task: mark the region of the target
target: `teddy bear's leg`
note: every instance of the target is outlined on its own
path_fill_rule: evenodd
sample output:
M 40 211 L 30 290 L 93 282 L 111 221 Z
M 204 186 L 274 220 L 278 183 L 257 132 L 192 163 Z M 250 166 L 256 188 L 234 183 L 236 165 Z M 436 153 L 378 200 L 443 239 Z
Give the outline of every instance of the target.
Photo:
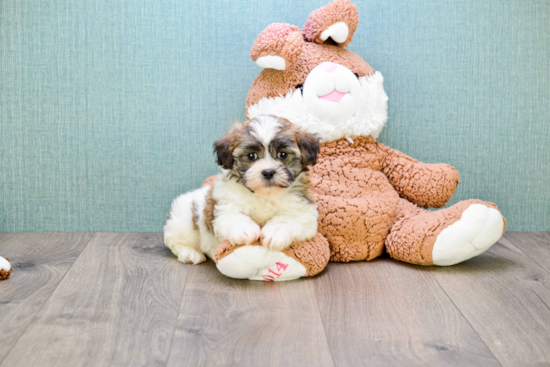
M 302 277 L 315 275 L 322 271 L 328 263 L 330 254 L 328 242 L 319 232 L 313 239 L 302 242 L 296 242 L 282 252 L 270 250 L 261 245 L 259 241 L 251 245 L 242 245 L 234 246 L 228 241 L 222 242 L 216 251 L 215 258 L 218 270 L 223 274 L 231 278 L 256 280 L 273 281 L 293 280 Z
M 456 204 L 451 207 L 437 211 L 427 211 L 419 208 L 404 199 L 401 199 L 399 210 L 389 235 L 386 240 L 386 248 L 391 257 L 409 263 L 428 266 L 433 265 L 443 266 L 456 264 L 478 255 L 485 251 L 499 239 L 504 231 L 505 221 L 495 204 L 478 200 L 467 200 Z
M 350 198 L 322 195 L 316 195 L 319 213 L 318 231 L 326 237 L 330 245 L 331 255 L 330 261 L 344 262 L 364 260 L 371 260 L 381 255 L 384 250 L 384 243 L 392 224 L 399 199 L 397 195 L 389 196 L 379 192 L 372 192 L 366 197 Z

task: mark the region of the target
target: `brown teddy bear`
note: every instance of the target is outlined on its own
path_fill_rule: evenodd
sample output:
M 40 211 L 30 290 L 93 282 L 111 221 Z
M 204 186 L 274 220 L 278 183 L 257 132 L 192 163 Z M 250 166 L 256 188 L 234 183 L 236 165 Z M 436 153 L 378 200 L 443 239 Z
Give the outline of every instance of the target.
M 417 265 L 453 265 L 479 255 L 495 243 L 504 232 L 505 221 L 495 204 L 476 200 L 467 200 L 438 211 L 428 211 L 422 208 L 439 208 L 444 206 L 453 194 L 460 180 L 458 172 L 448 164 L 425 164 L 375 141 L 387 120 L 387 97 L 383 87 L 383 77 L 359 56 L 343 47 L 350 43 L 358 24 L 358 10 L 349 0 L 336 0 L 312 13 L 301 31 L 295 26 L 282 23 L 270 24 L 257 38 L 252 47 L 251 57 L 263 70 L 255 80 L 247 96 L 246 107 L 248 120 L 260 115 L 276 115 L 287 119 L 321 138 L 321 152 L 310 176 L 313 194 L 318 204 L 320 214 L 318 231 L 330 245 L 330 260 L 342 262 L 374 259 L 387 251 L 392 258 Z M 234 253 L 230 244 L 223 242 L 216 256 L 218 265 Z M 240 260 L 235 256 L 233 269 Z M 223 273 L 232 277 L 231 271 Z
M 9 261 L 9 258 L 5 258 L 1 256 L 0 257 L 0 280 L 7 279 L 11 275 L 12 267 Z

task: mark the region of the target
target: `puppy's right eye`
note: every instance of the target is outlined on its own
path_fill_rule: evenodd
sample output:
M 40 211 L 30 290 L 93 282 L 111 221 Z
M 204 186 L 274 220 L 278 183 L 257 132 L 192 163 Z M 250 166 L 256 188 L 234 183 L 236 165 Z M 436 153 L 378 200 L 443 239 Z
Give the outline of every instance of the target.
M 257 153 L 249 153 L 248 155 L 248 159 L 251 161 L 253 161 L 257 159 Z

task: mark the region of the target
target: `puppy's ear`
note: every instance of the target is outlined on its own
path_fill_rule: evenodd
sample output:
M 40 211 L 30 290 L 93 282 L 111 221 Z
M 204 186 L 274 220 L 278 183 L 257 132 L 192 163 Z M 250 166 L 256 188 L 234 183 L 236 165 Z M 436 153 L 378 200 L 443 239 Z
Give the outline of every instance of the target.
M 296 133 L 296 140 L 300 149 L 302 157 L 302 163 L 304 166 L 313 165 L 317 164 L 317 157 L 320 151 L 320 139 L 316 135 L 308 133 L 299 129 Z
M 232 169 L 234 159 L 232 154 L 236 144 L 235 145 L 239 130 L 243 127 L 241 125 L 237 124 L 223 137 L 215 142 L 213 145 L 214 153 L 217 157 L 217 164 L 226 169 Z

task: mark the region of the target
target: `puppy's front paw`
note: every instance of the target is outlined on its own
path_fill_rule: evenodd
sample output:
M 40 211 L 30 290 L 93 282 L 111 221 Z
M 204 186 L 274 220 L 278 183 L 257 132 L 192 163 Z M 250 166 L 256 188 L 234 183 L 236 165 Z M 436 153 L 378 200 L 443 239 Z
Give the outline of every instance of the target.
M 267 223 L 262 229 L 262 245 L 267 248 L 272 250 L 281 251 L 287 248 L 294 241 L 294 237 L 289 229 L 284 224 L 276 223 Z
M 183 263 L 187 263 L 198 264 L 207 260 L 204 254 L 192 248 L 185 246 L 178 246 L 174 252 L 177 256 L 179 261 Z
M 255 223 L 250 223 L 243 226 L 238 226 L 232 229 L 228 239 L 233 245 L 241 245 L 243 244 L 248 245 L 260 239 L 261 234 L 261 230 L 259 226 Z

